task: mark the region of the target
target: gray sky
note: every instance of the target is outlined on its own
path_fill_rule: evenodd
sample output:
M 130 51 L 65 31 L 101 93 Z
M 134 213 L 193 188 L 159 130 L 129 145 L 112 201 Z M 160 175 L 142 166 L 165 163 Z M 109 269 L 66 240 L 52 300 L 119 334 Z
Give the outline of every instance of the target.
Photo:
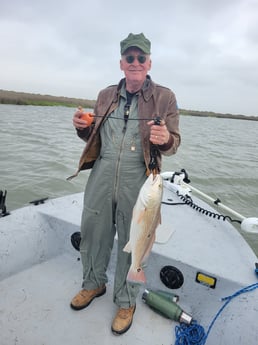
M 198 110 L 205 110 L 226 113 L 250 115 L 258 115 L 258 0 L 161 0 L 157 1 L 145 0 L 130 0 L 126 1 L 110 0 L 0 0 L 0 89 L 91 99 L 96 99 L 99 91 L 108 85 L 117 83 L 123 76 L 119 68 L 120 50 L 119 42 L 130 33 L 143 33 L 152 41 L 152 69 L 150 73 L 154 81 L 170 88 L 175 92 L 180 108 Z

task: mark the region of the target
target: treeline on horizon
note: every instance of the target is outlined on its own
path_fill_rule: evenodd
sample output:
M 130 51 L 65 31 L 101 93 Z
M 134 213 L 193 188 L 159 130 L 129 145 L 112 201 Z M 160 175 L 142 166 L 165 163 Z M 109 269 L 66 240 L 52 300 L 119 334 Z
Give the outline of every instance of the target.
M 0 104 L 26 105 L 45 106 L 59 106 L 76 107 L 81 106 L 81 107 L 93 109 L 96 101 L 78 98 L 72 98 L 60 96 L 56 96 L 36 94 L 30 93 L 11 91 L 4 90 L 0 90 Z M 186 115 L 204 117 L 209 117 L 226 118 L 248 120 L 258 121 L 258 116 L 247 116 L 239 114 L 239 115 L 217 113 L 208 111 L 188 110 L 184 109 L 180 109 L 180 115 Z
M 26 105 L 45 106 L 59 106 L 76 107 L 81 106 L 85 108 L 93 108 L 95 104 L 95 100 L 89 100 L 77 98 L 72 98 L 60 96 L 56 96 L 36 94 L 30 93 L 18 92 L 14 91 L 0 90 L 0 104 Z

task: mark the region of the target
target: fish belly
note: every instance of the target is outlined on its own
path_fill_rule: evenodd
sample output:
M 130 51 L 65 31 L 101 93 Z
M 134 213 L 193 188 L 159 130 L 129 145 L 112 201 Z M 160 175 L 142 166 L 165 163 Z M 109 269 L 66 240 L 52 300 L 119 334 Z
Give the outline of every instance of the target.
M 127 279 L 131 281 L 146 282 L 145 274 L 142 268 L 143 261 L 146 260 L 152 248 L 155 238 L 155 232 L 158 225 L 161 221 L 160 211 L 161 207 L 162 191 L 163 186 L 162 183 L 162 179 L 160 175 L 155 175 L 157 176 L 150 175 L 140 190 L 133 212 L 130 229 L 130 238 L 123 251 L 131 253 L 131 266 L 127 275 Z
M 149 209 L 138 212 L 134 212 L 136 213 L 132 220 L 131 224 L 130 235 L 130 239 L 126 246 L 125 245 L 124 251 L 131 252 L 132 258 L 131 266 L 128 274 L 127 279 L 131 281 L 141 282 L 145 283 L 146 281 L 145 275 L 143 270 L 142 265 L 147 259 L 151 251 L 153 244 L 155 240 L 155 232 L 157 227 L 160 222 L 160 206 L 158 210 Z M 140 222 L 136 221 L 141 218 Z M 141 213 L 144 212 L 144 214 Z

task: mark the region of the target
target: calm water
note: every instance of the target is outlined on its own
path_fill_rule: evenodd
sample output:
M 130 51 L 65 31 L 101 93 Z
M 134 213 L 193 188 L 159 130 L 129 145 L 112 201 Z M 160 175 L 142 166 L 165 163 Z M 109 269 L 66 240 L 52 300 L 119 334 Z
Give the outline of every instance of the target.
M 72 117 L 74 109 L 63 107 L 45 107 L 0 105 L 0 190 L 8 190 L 7 201 L 7 207 L 9 211 L 28 204 L 32 200 L 43 197 L 53 198 L 72 193 L 83 191 L 89 172 L 83 172 L 76 178 L 69 182 L 65 179 L 75 172 L 84 143 L 76 135 L 72 123 Z M 182 168 L 187 170 L 193 186 L 215 198 L 219 198 L 223 203 L 247 217 L 258 217 L 258 160 L 257 156 L 258 138 L 258 122 L 238 120 L 181 116 L 181 124 L 182 144 L 175 156 L 164 159 L 163 170 L 178 171 Z M 258 239 L 252 238 L 251 243 L 258 254 Z

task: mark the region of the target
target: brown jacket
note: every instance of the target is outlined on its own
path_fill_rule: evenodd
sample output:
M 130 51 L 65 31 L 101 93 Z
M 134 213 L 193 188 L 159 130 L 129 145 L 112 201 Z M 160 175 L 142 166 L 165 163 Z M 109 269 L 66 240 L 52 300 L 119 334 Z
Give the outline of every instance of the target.
M 168 156 L 176 153 L 181 140 L 179 132 L 179 114 L 174 93 L 169 89 L 155 83 L 147 75 L 147 86 L 139 92 L 138 105 L 138 111 L 139 117 L 148 120 L 158 116 L 165 120 L 166 126 L 170 133 L 170 138 L 167 144 L 157 146 L 158 150 L 157 162 L 161 169 L 161 153 Z M 110 86 L 100 92 L 94 109 L 95 119 L 94 123 L 89 127 L 83 130 L 77 130 L 77 135 L 87 143 L 81 156 L 77 173 L 70 178 L 75 176 L 82 170 L 92 168 L 96 159 L 99 156 L 101 143 L 100 140 L 100 127 L 105 117 L 115 110 L 119 104 L 120 91 L 125 79 L 122 79 L 119 84 Z M 146 166 L 147 176 L 149 173 L 149 168 L 151 143 L 149 140 L 150 132 L 150 128 L 146 121 L 139 121 L 139 125 L 145 162 Z

